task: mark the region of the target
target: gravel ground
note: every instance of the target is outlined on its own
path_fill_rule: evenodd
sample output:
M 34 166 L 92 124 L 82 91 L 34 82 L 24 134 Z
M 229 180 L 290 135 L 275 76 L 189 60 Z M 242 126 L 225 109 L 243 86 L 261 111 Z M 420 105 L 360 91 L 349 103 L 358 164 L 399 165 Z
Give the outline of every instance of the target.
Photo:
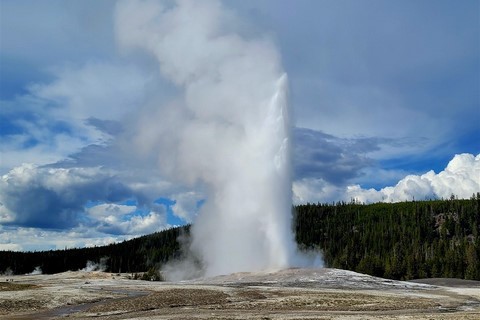
M 0 319 L 7 319 L 200 319 L 379 319 L 480 319 L 480 287 L 478 282 L 461 282 L 461 286 L 445 286 L 449 281 L 427 281 L 431 284 L 387 280 L 338 269 L 288 269 L 275 272 L 243 273 L 175 283 L 163 282 L 151 282 L 127 279 L 127 275 L 116 275 L 99 272 L 70 272 L 54 275 L 11 276 L 7 279 L 0 277 Z

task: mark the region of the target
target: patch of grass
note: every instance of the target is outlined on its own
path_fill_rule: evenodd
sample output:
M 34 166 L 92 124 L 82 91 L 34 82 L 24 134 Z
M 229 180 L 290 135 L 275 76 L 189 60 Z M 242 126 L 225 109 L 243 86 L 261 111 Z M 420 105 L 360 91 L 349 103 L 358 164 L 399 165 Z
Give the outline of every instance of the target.
M 9 282 L 1 282 L 0 285 L 0 291 L 19 291 L 33 289 L 38 288 L 38 286 L 37 285 L 29 284 L 25 284 Z

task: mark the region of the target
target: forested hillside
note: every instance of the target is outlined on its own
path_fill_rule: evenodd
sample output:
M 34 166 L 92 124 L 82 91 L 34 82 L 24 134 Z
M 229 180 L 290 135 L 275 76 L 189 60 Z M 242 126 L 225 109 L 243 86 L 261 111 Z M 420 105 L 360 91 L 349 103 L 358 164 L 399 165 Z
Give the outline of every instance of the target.
M 42 272 L 49 274 L 72 270 L 76 271 L 85 268 L 88 261 L 98 264 L 104 264 L 105 271 L 114 272 L 138 272 L 145 271 L 153 267 L 158 267 L 170 259 L 180 254 L 180 246 L 177 240 L 181 234 L 188 234 L 189 226 L 185 226 L 166 230 L 119 243 L 98 247 L 35 252 L 22 252 L 0 251 L 0 274 L 4 273 L 23 274 L 32 272 L 36 267 L 40 267 Z
M 296 209 L 296 241 L 306 248 L 319 248 L 323 250 L 325 262 L 327 266 L 351 270 L 392 279 L 408 279 L 432 277 L 450 277 L 480 280 L 480 239 L 479 235 L 480 225 L 480 193 L 468 200 L 459 200 L 455 199 L 430 201 L 420 201 L 396 203 L 380 203 L 367 205 L 340 203 L 335 205 L 315 204 L 300 205 Z
M 296 239 L 301 248 L 322 250 L 325 260 L 326 266 L 352 270 L 378 276 L 395 279 L 407 279 L 431 277 L 451 277 L 480 280 L 480 193 L 468 200 L 457 199 L 395 203 L 381 203 L 366 205 L 354 203 L 318 204 L 309 204 L 297 206 L 295 210 L 294 224 Z M 139 272 L 154 268 L 158 268 L 169 259 L 180 256 L 180 246 L 177 240 L 181 234 L 187 238 L 190 226 L 186 226 L 167 230 L 120 243 L 101 247 L 25 253 L 20 252 L 0 251 L 0 273 L 11 272 L 15 274 L 31 273 L 38 266 L 45 273 L 53 273 L 84 268 L 89 260 L 98 264 L 103 257 L 107 272 Z

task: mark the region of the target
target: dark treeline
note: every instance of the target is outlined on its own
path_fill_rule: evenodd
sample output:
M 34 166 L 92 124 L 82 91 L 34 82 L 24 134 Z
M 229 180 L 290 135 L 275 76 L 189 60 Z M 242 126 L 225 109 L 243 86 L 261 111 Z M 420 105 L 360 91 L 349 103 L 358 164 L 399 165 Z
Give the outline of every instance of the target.
M 351 203 L 337 203 L 336 205 L 314 204 L 301 205 L 296 208 L 296 239 L 299 244 L 307 248 L 319 248 L 323 251 L 326 266 L 340 268 L 392 279 L 409 279 L 435 277 L 448 277 L 480 280 L 480 239 L 479 235 L 480 225 L 480 193 L 468 200 L 460 200 L 452 198 L 448 200 L 422 201 L 395 203 L 379 203 L 367 205 Z
M 460 200 L 456 199 L 394 203 L 381 203 L 365 205 L 356 203 L 314 204 L 299 205 L 295 209 L 294 227 L 297 241 L 302 248 L 322 250 L 326 266 L 345 269 L 393 279 L 407 279 L 433 277 L 450 277 L 480 280 L 480 194 L 468 200 Z M 43 273 L 54 273 L 85 268 L 87 261 L 98 263 L 103 259 L 106 263 L 106 272 L 140 272 L 159 267 L 170 259 L 180 256 L 181 252 L 177 239 L 182 235 L 188 236 L 189 226 L 171 229 L 115 244 L 99 247 L 36 252 L 22 252 L 0 251 L 0 273 L 24 274 L 32 272 L 36 267 L 40 267 Z
M 75 271 L 85 268 L 88 261 L 98 264 L 104 263 L 105 271 L 110 272 L 141 272 L 146 271 L 152 268 L 157 268 L 162 264 L 169 260 L 178 256 L 181 252 L 180 245 L 177 240 L 180 235 L 188 234 L 189 230 L 189 226 L 170 229 L 111 245 L 96 247 L 46 251 L 36 252 L 22 252 L 0 251 L 0 273 L 26 274 L 32 272 L 36 267 L 40 267 L 41 271 L 47 274 L 51 274 L 70 270 Z

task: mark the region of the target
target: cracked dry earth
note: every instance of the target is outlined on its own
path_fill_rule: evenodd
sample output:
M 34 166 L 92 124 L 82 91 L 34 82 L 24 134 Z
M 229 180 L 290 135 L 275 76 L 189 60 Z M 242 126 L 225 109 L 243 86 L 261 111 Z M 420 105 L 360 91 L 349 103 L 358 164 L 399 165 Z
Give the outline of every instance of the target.
M 0 319 L 199 319 L 391 319 L 480 319 L 480 283 L 475 281 L 465 281 L 450 279 L 427 279 L 428 283 L 392 281 L 343 270 L 326 269 L 290 269 L 273 272 L 240 273 L 207 279 L 179 282 L 151 282 L 127 279 L 127 274 L 117 275 L 99 272 L 69 272 L 53 275 L 40 275 L 0 277 Z

